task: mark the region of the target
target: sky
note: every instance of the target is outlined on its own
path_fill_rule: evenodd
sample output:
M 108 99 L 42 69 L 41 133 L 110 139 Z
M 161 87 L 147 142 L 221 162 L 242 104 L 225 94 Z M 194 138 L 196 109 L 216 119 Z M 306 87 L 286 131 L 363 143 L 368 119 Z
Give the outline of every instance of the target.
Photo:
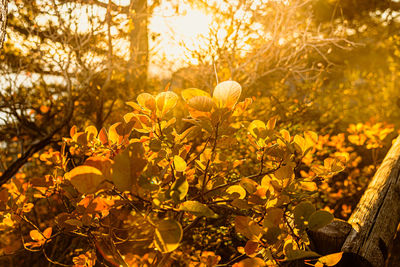
M 149 31 L 159 36 L 155 41 L 150 40 L 150 46 L 153 51 L 153 61 L 150 67 L 150 74 L 157 72 L 164 71 L 169 72 L 165 69 L 163 70 L 159 61 L 164 58 L 169 61 L 171 70 L 175 70 L 184 64 L 185 54 L 180 43 L 184 43 L 187 48 L 192 49 L 202 45 L 203 40 L 202 37 L 207 36 L 212 22 L 212 16 L 192 8 L 186 4 L 181 4 L 179 7 L 179 14 L 177 15 L 172 7 L 167 4 L 162 4 L 154 10 L 154 13 L 150 20 L 149 27 Z M 193 58 L 186 58 L 191 64 L 195 64 L 198 62 Z

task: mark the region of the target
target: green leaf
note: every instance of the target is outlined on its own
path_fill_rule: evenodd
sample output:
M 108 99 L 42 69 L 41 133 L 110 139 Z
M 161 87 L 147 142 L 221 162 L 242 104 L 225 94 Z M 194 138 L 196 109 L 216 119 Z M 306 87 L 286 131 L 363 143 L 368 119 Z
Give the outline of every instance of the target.
M 275 177 L 280 180 L 291 178 L 294 176 L 294 171 L 292 166 L 286 165 L 281 167 L 276 171 L 274 173 Z
M 208 207 L 205 205 L 197 201 L 187 201 L 183 203 L 182 203 L 179 209 L 182 211 L 185 211 L 190 213 L 194 215 L 199 217 L 202 216 L 209 218 L 217 218 L 218 216 L 217 214 Z
M 262 239 L 265 239 L 266 243 L 270 245 L 271 245 L 275 244 L 278 240 L 279 235 L 283 232 L 282 231 L 279 227 L 275 226 L 271 226 L 273 227 L 269 227 L 266 231 L 262 236 Z
M 308 220 L 309 221 L 308 228 L 312 230 L 316 230 L 323 227 L 331 222 L 334 218 L 334 217 L 330 212 L 323 210 L 319 210 L 311 214 L 311 215 Z
M 177 192 L 177 195 L 179 200 L 183 200 L 185 197 L 188 191 L 189 187 L 189 185 L 186 178 L 184 177 L 182 177 L 178 179 L 172 184 L 171 190 L 174 190 L 172 191 Z
M 236 232 L 241 234 L 247 238 L 254 241 L 258 240 L 261 236 L 263 232 L 263 229 L 259 226 L 257 222 L 254 221 L 250 218 L 246 216 L 236 216 L 235 221 L 235 228 Z
M 167 219 L 159 222 L 155 230 L 154 242 L 158 250 L 159 250 L 163 253 L 167 253 L 172 251 L 178 248 L 183 235 L 182 226 L 176 221 L 172 219 Z
M 114 159 L 114 163 L 112 166 L 112 172 L 111 179 L 114 184 L 118 190 L 123 191 L 129 191 L 133 190 L 135 186 L 137 186 L 139 177 L 148 162 L 143 158 L 144 151 L 143 147 L 141 143 L 133 143 L 128 146 L 122 153 L 117 155 Z
M 268 228 L 276 226 L 279 226 L 283 219 L 283 213 L 284 215 L 283 209 L 275 207 L 271 207 L 266 209 L 263 225 L 264 227 Z
M 181 172 L 185 171 L 186 167 L 186 163 L 184 159 L 179 156 L 175 155 L 173 160 L 175 169 L 177 172 Z
M 316 257 L 321 256 L 317 253 L 312 251 L 309 251 L 301 250 L 294 246 L 293 240 L 289 240 L 285 242 L 284 249 L 284 253 L 286 256 L 286 260 L 291 260 L 289 261 L 305 258 Z
M 305 227 L 305 221 L 309 221 L 308 220 L 311 214 L 313 214 L 315 211 L 315 207 L 309 202 L 300 202 L 294 209 L 294 219 L 296 226 L 300 229 L 304 229 Z

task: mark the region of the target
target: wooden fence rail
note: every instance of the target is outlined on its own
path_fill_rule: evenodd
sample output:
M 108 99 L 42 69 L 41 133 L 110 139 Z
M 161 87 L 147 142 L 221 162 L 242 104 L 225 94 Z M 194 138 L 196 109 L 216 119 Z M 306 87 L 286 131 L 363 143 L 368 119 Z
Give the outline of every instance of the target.
M 347 222 L 339 220 L 335 220 L 330 224 L 314 232 L 309 232 L 309 234 L 312 245 L 316 251 L 322 254 L 327 254 L 342 251 L 344 252 L 343 257 L 338 266 L 370 266 L 375 267 L 384 266 L 386 260 L 388 256 L 388 251 L 392 244 L 400 219 L 400 135 L 393 144 L 362 197 L 356 208 Z

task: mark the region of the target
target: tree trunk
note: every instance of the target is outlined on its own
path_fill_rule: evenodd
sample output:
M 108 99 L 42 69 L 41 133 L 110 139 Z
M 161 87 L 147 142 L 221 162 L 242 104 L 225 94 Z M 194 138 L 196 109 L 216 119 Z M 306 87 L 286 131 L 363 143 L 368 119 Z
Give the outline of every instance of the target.
M 8 5 L 7 0 L 0 0 L 0 50 L 3 46 L 4 39 L 5 37 L 6 29 L 7 15 L 8 9 Z
M 132 27 L 133 28 L 130 33 L 130 47 L 129 74 L 129 84 L 130 94 L 134 91 L 145 91 L 147 88 L 147 77 L 149 57 L 148 36 L 148 5 L 147 0 L 131 0 L 131 11 L 130 15 L 131 19 Z

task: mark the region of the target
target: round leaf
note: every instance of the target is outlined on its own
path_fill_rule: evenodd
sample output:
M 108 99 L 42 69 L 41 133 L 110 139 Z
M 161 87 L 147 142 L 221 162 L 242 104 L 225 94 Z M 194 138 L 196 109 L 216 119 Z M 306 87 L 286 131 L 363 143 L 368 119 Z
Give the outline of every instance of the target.
M 112 172 L 111 179 L 118 190 L 123 191 L 130 191 L 137 185 L 139 177 L 148 162 L 143 158 L 144 149 L 141 143 L 133 143 L 128 146 L 123 152 L 117 155 L 114 159 L 114 163 L 112 166 Z
M 183 159 L 179 156 L 175 155 L 177 156 L 174 156 L 174 161 L 173 159 L 175 169 L 176 171 L 181 172 L 185 171 L 186 167 L 186 163 L 184 159 Z
M 203 112 L 210 112 L 212 109 L 214 105 L 214 103 L 210 97 L 206 96 L 196 96 L 192 98 L 187 102 L 188 106 L 196 110 Z
M 267 265 L 264 260 L 260 259 L 262 258 L 255 257 L 253 258 L 248 258 L 239 262 L 234 264 L 233 267 L 262 267 Z
M 138 104 L 143 108 L 145 108 L 151 111 L 155 111 L 156 107 L 156 101 L 153 95 L 147 93 L 143 93 L 139 95 L 138 94 L 137 100 Z
M 98 187 L 105 179 L 101 171 L 94 167 L 82 165 L 75 168 L 65 175 L 66 179 L 70 180 L 71 184 L 81 193 L 87 194 L 96 192 Z
M 203 216 L 210 218 L 217 218 L 218 216 L 217 214 L 208 207 L 205 205 L 197 201 L 187 201 L 183 203 L 182 203 L 179 210 L 188 212 L 198 217 Z
M 338 252 L 340 253 L 336 253 L 324 256 L 319 258 L 318 261 L 319 262 L 327 266 L 336 266 L 334 265 L 338 264 L 342 257 L 343 253 L 344 252 Z
M 163 253 L 167 253 L 177 249 L 181 240 L 183 235 L 183 231 L 181 225 L 176 221 L 171 219 L 167 219 L 159 222 L 155 231 L 154 241 L 157 248 L 159 250 Z
M 235 194 L 238 196 L 235 198 L 244 199 L 246 195 L 246 191 L 245 190 L 242 186 L 238 185 L 233 185 L 229 187 L 228 187 L 226 191 L 228 194 L 233 195 L 231 194 Z
M 169 91 L 165 92 L 162 92 L 156 96 L 155 101 L 156 99 L 157 116 L 160 117 L 161 117 L 171 110 L 173 108 L 174 108 L 178 100 L 178 96 L 173 92 Z
M 300 202 L 294 209 L 294 219 L 296 226 L 300 228 L 300 229 L 304 228 L 304 222 L 308 220 L 311 214 L 313 214 L 315 211 L 315 207 L 309 202 Z
M 215 88 L 213 94 L 213 98 L 218 108 L 228 108 L 230 109 L 234 107 L 238 101 L 240 97 L 242 89 L 240 84 L 234 81 L 224 81 L 226 82 L 219 83 Z
M 183 200 L 187 193 L 189 188 L 189 185 L 186 178 L 182 177 L 182 178 L 177 179 L 173 184 L 171 188 L 174 192 L 177 192 L 177 197 L 178 195 L 179 200 Z
M 181 92 L 181 95 L 185 102 L 187 102 L 191 99 L 197 96 L 201 96 L 210 97 L 210 95 L 206 92 L 202 90 L 195 88 L 188 88 L 190 89 L 186 89 Z
M 309 221 L 308 228 L 312 230 L 316 230 L 323 227 L 331 222 L 334 218 L 334 217 L 330 212 L 323 210 L 319 210 L 311 214 L 311 215 L 308 220 Z

